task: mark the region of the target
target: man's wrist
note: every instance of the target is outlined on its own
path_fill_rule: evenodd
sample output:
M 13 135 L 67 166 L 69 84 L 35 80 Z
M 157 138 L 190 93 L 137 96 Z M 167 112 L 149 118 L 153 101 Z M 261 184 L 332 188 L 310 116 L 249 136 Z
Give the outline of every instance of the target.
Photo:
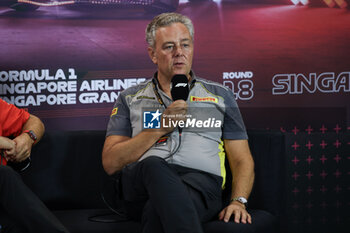
M 26 134 L 27 134 L 33 142 L 33 144 L 37 141 L 37 137 L 35 133 L 31 130 L 26 130 L 22 132 Z
M 238 203 L 242 206 L 246 208 L 247 208 L 248 202 L 246 198 L 241 196 L 237 197 L 235 197 L 231 199 L 230 203 Z
M 238 205 L 245 209 L 246 209 L 246 206 L 243 204 L 237 201 L 232 201 L 231 200 L 230 205 Z

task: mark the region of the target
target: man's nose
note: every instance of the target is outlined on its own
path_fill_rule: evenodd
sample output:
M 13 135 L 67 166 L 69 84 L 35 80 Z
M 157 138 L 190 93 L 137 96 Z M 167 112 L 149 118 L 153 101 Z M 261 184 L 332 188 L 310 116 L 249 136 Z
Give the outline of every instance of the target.
M 175 48 L 174 52 L 174 56 L 181 56 L 183 53 L 183 49 L 182 51 L 181 45 L 177 45 Z

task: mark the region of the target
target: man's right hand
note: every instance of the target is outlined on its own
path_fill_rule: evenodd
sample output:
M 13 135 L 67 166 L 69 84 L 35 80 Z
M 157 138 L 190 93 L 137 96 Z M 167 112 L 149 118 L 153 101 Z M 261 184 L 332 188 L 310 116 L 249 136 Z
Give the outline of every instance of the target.
M 178 120 L 179 121 L 185 121 L 188 107 L 187 103 L 183 100 L 176 100 L 170 105 L 169 105 L 163 113 L 162 118 L 162 122 L 165 121 L 167 127 L 163 127 L 163 125 L 162 124 L 162 129 L 165 133 L 164 134 L 170 133 L 175 129 L 174 125 L 177 125 Z
M 0 150 L 4 150 L 5 152 L 5 156 L 6 160 L 12 159 L 7 155 L 10 154 L 14 154 L 16 146 L 16 145 L 15 141 L 10 139 L 6 137 L 0 136 Z

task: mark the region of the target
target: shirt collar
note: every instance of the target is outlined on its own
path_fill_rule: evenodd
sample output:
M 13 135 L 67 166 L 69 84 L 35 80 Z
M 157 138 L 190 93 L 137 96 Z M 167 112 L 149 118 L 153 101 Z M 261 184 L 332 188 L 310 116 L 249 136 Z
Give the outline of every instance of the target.
M 195 73 L 191 70 L 190 72 L 191 80 L 189 84 L 191 85 L 195 82 L 196 82 L 197 77 L 196 77 Z M 159 87 L 159 82 L 157 77 L 158 73 L 159 72 L 155 72 L 153 76 L 153 80 L 154 80 L 157 86 L 158 89 Z

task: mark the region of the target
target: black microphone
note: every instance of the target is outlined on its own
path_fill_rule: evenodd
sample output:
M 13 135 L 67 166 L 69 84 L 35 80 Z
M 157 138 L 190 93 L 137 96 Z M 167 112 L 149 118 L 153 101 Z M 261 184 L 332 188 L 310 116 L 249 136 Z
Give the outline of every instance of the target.
M 174 75 L 171 81 L 171 93 L 173 101 L 175 101 L 181 99 L 185 101 L 187 100 L 189 94 L 188 79 L 186 75 L 182 74 L 177 74 L 179 75 Z M 181 138 L 182 131 L 182 128 L 178 126 L 179 134 Z
M 174 75 L 171 81 L 171 93 L 173 101 L 175 101 L 181 99 L 185 101 L 187 100 L 189 93 L 188 79 L 186 75 L 182 74 L 177 74 L 179 75 Z

